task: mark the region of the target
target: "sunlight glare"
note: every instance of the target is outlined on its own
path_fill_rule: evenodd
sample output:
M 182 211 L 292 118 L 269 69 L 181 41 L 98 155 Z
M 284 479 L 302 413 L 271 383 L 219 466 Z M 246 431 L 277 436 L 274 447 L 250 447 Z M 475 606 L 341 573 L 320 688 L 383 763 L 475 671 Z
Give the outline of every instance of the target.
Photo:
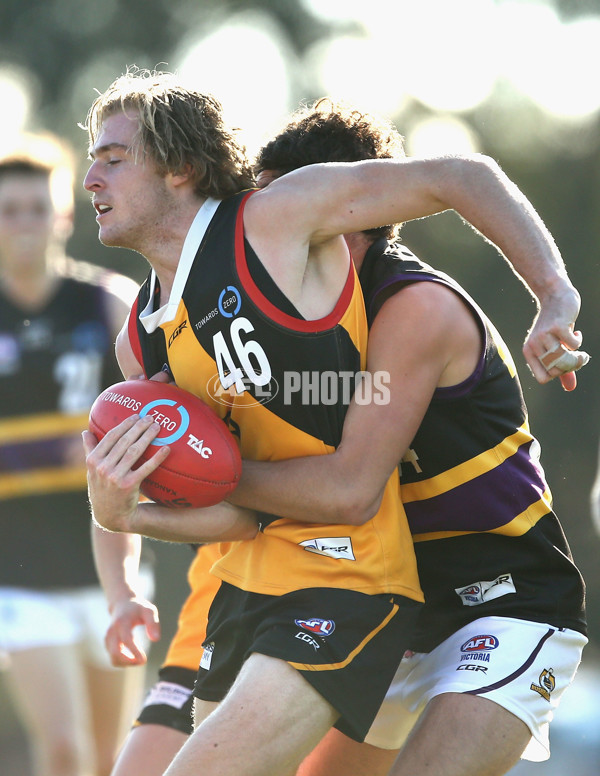
M 478 138 L 473 129 L 458 117 L 448 116 L 440 116 L 426 119 L 417 123 L 406 135 L 406 151 L 411 156 L 426 157 L 433 156 L 461 154 L 472 154 L 480 151 Z
M 185 47 L 175 59 L 179 75 L 201 91 L 212 93 L 222 103 L 227 122 L 243 129 L 243 138 L 250 152 L 254 152 L 294 106 L 290 106 L 290 57 L 286 39 L 281 29 L 264 14 L 248 13 L 234 17 L 214 29 L 204 38 Z
M 15 68 L 3 66 L 0 70 L 0 102 L 3 106 L 3 120 L 0 124 L 0 147 L 4 149 L 12 146 L 18 139 L 19 134 L 25 129 L 32 109 L 32 101 L 31 84 L 26 74 Z

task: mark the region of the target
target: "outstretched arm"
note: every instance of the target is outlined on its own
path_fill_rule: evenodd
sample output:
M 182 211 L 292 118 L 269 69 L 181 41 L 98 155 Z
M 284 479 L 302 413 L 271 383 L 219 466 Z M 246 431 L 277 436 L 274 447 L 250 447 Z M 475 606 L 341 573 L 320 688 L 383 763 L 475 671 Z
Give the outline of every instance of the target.
M 538 302 L 539 311 L 522 350 L 529 367 L 540 384 L 559 376 L 566 390 L 572 390 L 576 384 L 574 373 L 563 378 L 564 372 L 582 367 L 587 360 L 585 353 L 568 360 L 567 369 L 560 365 L 547 370 L 541 362 L 545 354 L 562 344 L 567 350 L 575 351 L 581 346 L 582 336 L 574 328 L 580 305 L 580 296 L 570 281 L 558 248 L 535 208 L 495 161 L 483 154 L 424 159 L 372 160 L 357 163 L 312 165 L 282 176 L 252 198 L 248 204 L 248 234 L 260 246 L 260 233 L 266 234 L 273 223 L 290 225 L 314 245 L 325 243 L 337 234 L 357 232 L 376 226 L 416 219 L 453 209 L 499 250 Z

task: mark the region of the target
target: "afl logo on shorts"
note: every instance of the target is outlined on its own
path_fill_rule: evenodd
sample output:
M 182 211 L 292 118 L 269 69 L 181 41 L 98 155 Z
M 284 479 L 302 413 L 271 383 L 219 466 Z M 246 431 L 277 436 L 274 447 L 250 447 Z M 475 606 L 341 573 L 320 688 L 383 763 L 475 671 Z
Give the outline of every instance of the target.
M 499 640 L 494 635 L 478 635 L 467 640 L 460 648 L 462 653 L 487 652 L 496 649 L 499 645 Z
M 301 619 L 296 619 L 294 624 L 316 635 L 324 637 L 331 635 L 335 629 L 335 625 L 334 621 L 320 618 L 312 618 L 307 620 Z

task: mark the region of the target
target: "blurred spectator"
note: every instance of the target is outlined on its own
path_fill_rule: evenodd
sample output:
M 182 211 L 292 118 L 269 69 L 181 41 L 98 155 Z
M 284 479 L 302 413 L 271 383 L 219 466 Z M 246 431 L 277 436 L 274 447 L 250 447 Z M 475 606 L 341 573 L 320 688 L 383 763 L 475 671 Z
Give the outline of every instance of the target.
M 53 135 L 25 135 L 9 155 L 0 159 L 0 439 L 0 654 L 8 668 L 8 685 L 29 738 L 36 776 L 102 776 L 109 774 L 118 747 L 138 707 L 145 669 L 122 670 L 111 667 L 103 642 L 109 619 L 106 602 L 94 567 L 81 430 L 86 427 L 89 407 L 102 388 L 122 378 L 114 357 L 114 340 L 127 312 L 126 298 L 136 289 L 131 280 L 67 258 L 65 245 L 72 231 L 73 193 L 73 165 L 69 149 Z M 94 528 L 99 546 L 128 542 L 128 562 L 140 555 L 140 538 L 117 536 Z M 144 590 L 126 589 L 130 599 L 138 593 L 151 596 L 151 572 L 148 567 Z

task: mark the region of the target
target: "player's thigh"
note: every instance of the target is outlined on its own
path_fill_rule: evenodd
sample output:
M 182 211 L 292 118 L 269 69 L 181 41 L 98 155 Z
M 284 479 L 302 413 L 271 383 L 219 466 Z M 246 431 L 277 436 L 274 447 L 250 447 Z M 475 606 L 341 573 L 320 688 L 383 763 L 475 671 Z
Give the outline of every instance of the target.
M 27 724 L 42 746 L 71 745 L 75 751 L 89 750 L 89 712 L 87 704 L 85 676 L 79 660 L 79 651 L 77 645 L 58 645 L 21 650 L 11 653 L 11 668 L 9 672 L 9 684 Z
M 467 694 L 455 693 L 444 693 L 433 698 L 427 705 L 401 751 L 391 771 L 390 776 L 449 776 L 502 776 L 516 764 L 530 739 L 531 733 L 527 725 L 510 712 L 489 699 Z
M 316 745 L 338 718 L 338 714 L 298 672 L 284 661 L 254 652 L 245 662 L 231 689 L 219 706 L 202 722 L 177 756 L 167 772 L 168 776 L 193 776 L 198 762 L 203 762 L 203 776 L 239 776 L 240 772 L 247 776 L 286 776 L 294 773 L 302 760 Z
M 186 734 L 172 728 L 156 724 L 145 724 L 133 728 L 128 735 L 119 753 L 118 758 L 110 776 L 161 776 L 188 738 Z
M 304 759 L 297 771 L 296 776 L 332 776 L 337 773 L 341 776 L 386 776 L 395 760 L 398 753 L 398 749 L 392 750 L 384 749 L 365 743 L 360 743 L 351 739 L 333 727 L 309 755 Z

